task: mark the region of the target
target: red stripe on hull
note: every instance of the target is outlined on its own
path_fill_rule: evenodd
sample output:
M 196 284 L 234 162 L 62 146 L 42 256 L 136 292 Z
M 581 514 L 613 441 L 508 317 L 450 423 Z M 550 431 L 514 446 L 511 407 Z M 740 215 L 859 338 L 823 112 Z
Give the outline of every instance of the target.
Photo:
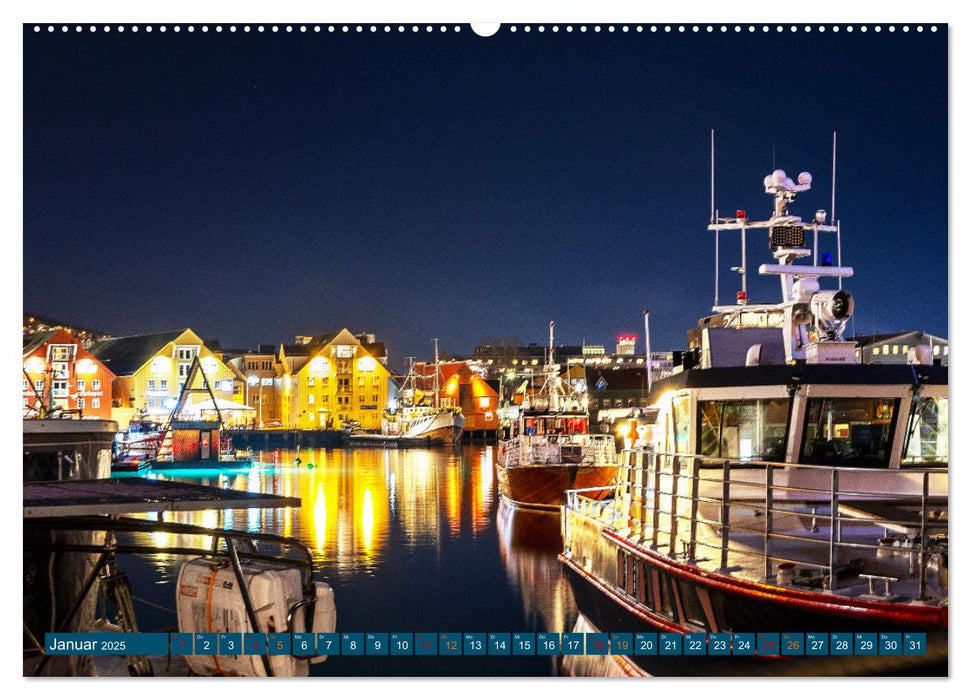
M 948 628 L 948 609 L 929 606 L 864 601 L 831 594 L 792 589 L 739 579 L 715 572 L 706 571 L 694 566 L 673 561 L 653 551 L 634 544 L 610 532 L 602 532 L 606 539 L 676 577 L 685 579 L 697 584 L 722 590 L 734 595 L 775 602 L 779 604 L 843 617 L 884 621 L 891 623 L 931 628 Z

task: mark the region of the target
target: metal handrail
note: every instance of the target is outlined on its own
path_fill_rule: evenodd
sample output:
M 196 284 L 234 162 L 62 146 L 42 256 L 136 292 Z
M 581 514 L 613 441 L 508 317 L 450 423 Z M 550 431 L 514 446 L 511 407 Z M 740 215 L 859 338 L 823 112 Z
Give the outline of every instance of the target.
M 851 532 L 863 528 L 902 529 L 907 546 L 896 549 L 910 558 L 910 580 L 917 579 L 920 599 L 927 597 L 926 565 L 930 557 L 946 551 L 946 542 L 932 541 L 933 534 L 947 533 L 947 522 L 932 522 L 927 513 L 932 504 L 930 477 L 947 474 L 946 467 L 918 467 L 892 471 L 920 478 L 920 492 L 909 496 L 884 490 L 841 489 L 840 475 L 881 473 L 871 468 L 830 466 L 721 459 L 718 477 L 706 469 L 698 470 L 702 459 L 712 466 L 710 458 L 633 449 L 623 452 L 640 453 L 639 465 L 630 459 L 622 468 L 612 498 L 594 498 L 584 495 L 604 488 L 567 490 L 565 534 L 570 532 L 569 513 L 597 518 L 616 531 L 628 531 L 653 549 L 664 548 L 670 556 L 686 556 L 695 561 L 698 546 L 719 552 L 720 569 L 728 569 L 730 553 L 762 556 L 766 581 L 770 579 L 774 562 L 786 562 L 820 570 L 829 589 L 835 589 L 840 552 L 847 551 L 880 556 L 887 544 L 852 541 Z M 913 519 L 882 517 L 877 513 L 846 515 L 841 506 L 861 499 L 893 504 L 894 499 L 920 509 Z M 791 470 L 810 469 L 829 476 L 829 488 L 776 483 L 776 468 Z M 800 542 L 809 547 L 827 547 L 822 561 L 800 561 L 772 550 L 775 542 Z M 811 534 L 818 532 L 818 522 L 828 527 L 828 532 L 812 537 L 777 522 L 793 518 L 812 518 Z M 731 515 L 740 506 L 762 517 L 761 527 L 747 527 Z M 755 468 L 765 466 L 765 480 L 732 479 L 733 470 Z M 698 512 L 701 505 L 718 507 L 717 521 Z M 698 538 L 699 524 L 712 529 L 720 538 Z M 750 537 L 745 549 L 733 546 L 732 535 Z M 804 510 L 782 506 L 803 501 Z M 732 492 L 732 488 L 747 490 L 744 496 Z M 640 517 L 635 517 L 633 507 L 638 507 Z M 711 488 L 702 494 L 702 483 Z M 757 538 L 762 545 L 753 551 Z M 688 528 L 679 526 L 686 519 Z

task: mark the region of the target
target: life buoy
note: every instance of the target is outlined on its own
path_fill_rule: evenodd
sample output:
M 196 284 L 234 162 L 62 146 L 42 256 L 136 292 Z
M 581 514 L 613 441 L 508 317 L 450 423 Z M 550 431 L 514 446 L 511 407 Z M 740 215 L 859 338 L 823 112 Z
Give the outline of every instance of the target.
M 600 432 L 604 434 L 608 434 L 610 431 L 610 425 L 607 421 L 603 421 L 602 423 L 601 421 L 599 428 L 600 428 Z

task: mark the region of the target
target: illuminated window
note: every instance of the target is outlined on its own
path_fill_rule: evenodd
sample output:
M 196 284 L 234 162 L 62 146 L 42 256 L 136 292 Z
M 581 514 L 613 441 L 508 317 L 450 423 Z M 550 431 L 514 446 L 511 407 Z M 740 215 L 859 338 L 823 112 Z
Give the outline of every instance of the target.
M 532 365 L 536 365 L 538 364 L 538 360 L 537 359 L 533 359 L 531 362 Z
M 56 379 L 67 379 L 69 376 L 68 362 L 53 362 L 52 365 L 53 377 Z
M 66 361 L 70 359 L 70 346 L 60 345 L 62 346 L 52 346 L 51 353 L 51 359 L 55 361 Z
M 891 354 L 890 353 L 890 349 L 889 345 L 885 344 L 882 347 L 882 354 L 887 355 Z
M 943 353 L 946 357 L 948 354 L 948 346 L 945 346 L 943 350 Z
M 489 407 L 490 402 L 488 396 L 484 396 L 479 398 L 479 407 L 485 409 Z
M 313 376 L 308 376 L 307 381 L 307 386 L 312 388 L 315 384 L 315 380 Z
M 313 394 L 309 394 L 307 398 L 307 403 L 310 404 L 314 404 L 315 402 L 315 395 Z
M 899 346 L 895 344 L 895 345 L 892 346 L 892 352 L 895 356 L 896 355 L 899 353 Z
M 874 347 L 873 350 L 873 355 L 880 355 L 880 348 L 878 347 Z
M 902 353 L 905 354 L 909 351 L 909 346 L 905 344 L 905 345 L 902 346 Z
M 273 385 L 273 379 L 271 378 L 263 378 L 261 381 L 262 386 L 266 386 L 269 387 Z
M 379 382 L 379 377 L 377 374 L 373 375 L 372 376 L 372 385 L 377 385 Z
M 308 413 L 307 416 L 309 421 L 314 421 L 314 414 L 312 413 Z
M 933 355 L 936 356 L 940 356 L 941 346 L 935 346 L 933 349 Z

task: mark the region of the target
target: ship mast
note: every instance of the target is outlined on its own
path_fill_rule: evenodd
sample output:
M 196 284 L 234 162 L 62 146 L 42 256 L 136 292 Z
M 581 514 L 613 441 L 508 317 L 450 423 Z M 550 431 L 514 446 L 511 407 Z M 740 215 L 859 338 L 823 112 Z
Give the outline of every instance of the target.
M 434 356 L 435 369 L 434 378 L 434 405 L 436 409 L 439 407 L 440 395 L 439 370 L 439 359 L 438 338 L 434 337 L 434 349 L 435 347 Z

